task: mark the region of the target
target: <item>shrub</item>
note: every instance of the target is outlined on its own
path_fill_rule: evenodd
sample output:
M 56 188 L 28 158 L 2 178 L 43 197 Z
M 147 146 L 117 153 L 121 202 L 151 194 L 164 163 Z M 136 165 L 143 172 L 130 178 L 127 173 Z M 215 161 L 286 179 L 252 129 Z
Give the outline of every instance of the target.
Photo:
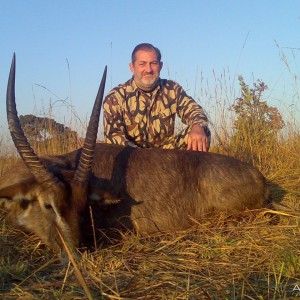
M 262 94 L 269 88 L 263 81 L 259 80 L 255 83 L 253 88 L 250 88 L 245 82 L 242 76 L 239 76 L 239 81 L 241 88 L 241 96 L 236 99 L 235 103 L 231 106 L 231 110 L 235 112 L 236 118 L 234 122 L 234 128 L 233 135 L 231 139 L 231 147 L 234 151 L 235 155 L 244 160 L 252 163 L 256 165 L 261 165 L 262 160 L 266 159 L 268 155 L 276 145 L 278 133 L 284 126 L 284 123 L 281 115 L 277 108 L 269 106 L 266 101 L 262 101 Z

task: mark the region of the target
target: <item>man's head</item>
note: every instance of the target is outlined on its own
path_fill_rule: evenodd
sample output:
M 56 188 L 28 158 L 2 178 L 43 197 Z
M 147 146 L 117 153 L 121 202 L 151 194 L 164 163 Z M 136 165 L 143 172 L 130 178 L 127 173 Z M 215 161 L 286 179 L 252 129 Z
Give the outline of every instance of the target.
M 133 74 L 134 79 L 136 83 L 139 88 L 145 91 L 150 91 L 154 88 L 157 81 L 158 81 L 163 64 L 161 61 L 161 54 L 159 49 L 150 44 L 146 43 L 138 44 L 134 49 L 132 53 L 132 61 L 130 64 L 130 69 Z

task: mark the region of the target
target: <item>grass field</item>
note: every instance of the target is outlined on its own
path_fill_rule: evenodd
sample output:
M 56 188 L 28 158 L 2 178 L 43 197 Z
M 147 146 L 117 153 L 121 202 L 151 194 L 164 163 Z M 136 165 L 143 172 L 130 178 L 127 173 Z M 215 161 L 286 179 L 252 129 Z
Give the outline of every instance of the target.
M 256 165 L 269 180 L 274 201 L 283 203 L 295 210 L 294 214 L 275 213 L 280 216 L 280 224 L 270 225 L 263 209 L 255 214 L 248 212 L 247 217 L 220 215 L 208 219 L 203 223 L 195 222 L 194 226 L 186 231 L 142 237 L 130 232 L 124 233 L 121 241 L 114 241 L 109 245 L 98 245 L 94 251 L 82 250 L 79 254 L 80 260 L 77 265 L 85 281 L 79 282 L 73 265 L 63 266 L 57 257 L 34 236 L 12 227 L 2 217 L 0 231 L 0 299 L 197 299 L 300 299 L 300 231 L 299 222 L 300 200 L 300 130 L 292 119 L 286 122 L 284 127 L 277 131 L 271 130 L 266 122 L 263 127 L 257 123 L 251 126 L 256 129 L 254 137 L 252 131 L 247 131 L 248 119 L 237 128 L 234 135 L 231 126 L 239 115 L 234 116 L 225 105 L 215 107 L 214 140 L 211 151 L 233 156 Z M 0 140 L 1 151 L 0 176 L 17 160 L 6 142 L 7 137 L 2 136 Z M 52 154 L 70 151 L 78 147 L 78 143 L 66 139 L 49 145 L 46 152 Z M 229 218 L 236 220 L 236 226 L 230 227 L 224 225 Z M 45 154 L 45 146 L 37 148 L 38 154 Z M 223 120 L 232 120 L 231 124 Z

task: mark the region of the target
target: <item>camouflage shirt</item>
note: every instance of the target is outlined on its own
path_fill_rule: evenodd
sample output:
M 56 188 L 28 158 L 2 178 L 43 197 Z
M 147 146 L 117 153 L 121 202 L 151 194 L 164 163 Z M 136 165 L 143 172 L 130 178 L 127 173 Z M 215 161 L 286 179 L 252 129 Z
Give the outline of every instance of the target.
M 144 92 L 138 88 L 132 77 L 127 83 L 122 84 L 111 90 L 104 100 L 103 109 L 104 107 L 104 130 L 105 142 L 109 143 L 125 145 L 133 143 L 140 147 L 164 147 L 169 139 L 174 136 L 175 124 L 175 119 L 176 115 L 180 118 L 182 122 L 190 127 L 195 124 L 201 124 L 204 126 L 208 126 L 208 120 L 202 108 L 189 96 L 185 92 L 179 84 L 171 80 L 159 79 L 154 90 L 150 92 Z

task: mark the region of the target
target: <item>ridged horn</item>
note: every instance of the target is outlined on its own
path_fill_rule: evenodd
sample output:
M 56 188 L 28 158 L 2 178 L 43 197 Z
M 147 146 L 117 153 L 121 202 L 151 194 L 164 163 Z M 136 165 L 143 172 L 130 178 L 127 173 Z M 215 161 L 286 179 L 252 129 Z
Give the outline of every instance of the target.
M 84 145 L 82 149 L 78 166 L 72 182 L 77 182 L 81 185 L 86 185 L 89 173 L 92 163 L 96 144 L 97 134 L 98 134 L 99 120 L 101 109 L 104 93 L 106 79 L 107 69 L 107 65 L 104 70 L 100 86 L 94 104 L 89 123 L 86 134 Z
M 51 184 L 57 182 L 57 179 L 46 168 L 41 162 L 31 147 L 27 139 L 21 126 L 16 107 L 15 98 L 15 84 L 16 62 L 16 56 L 14 52 L 11 66 L 8 83 L 7 89 L 6 102 L 7 118 L 8 122 L 9 130 L 14 143 L 21 157 L 30 171 L 34 176 L 38 182 Z

